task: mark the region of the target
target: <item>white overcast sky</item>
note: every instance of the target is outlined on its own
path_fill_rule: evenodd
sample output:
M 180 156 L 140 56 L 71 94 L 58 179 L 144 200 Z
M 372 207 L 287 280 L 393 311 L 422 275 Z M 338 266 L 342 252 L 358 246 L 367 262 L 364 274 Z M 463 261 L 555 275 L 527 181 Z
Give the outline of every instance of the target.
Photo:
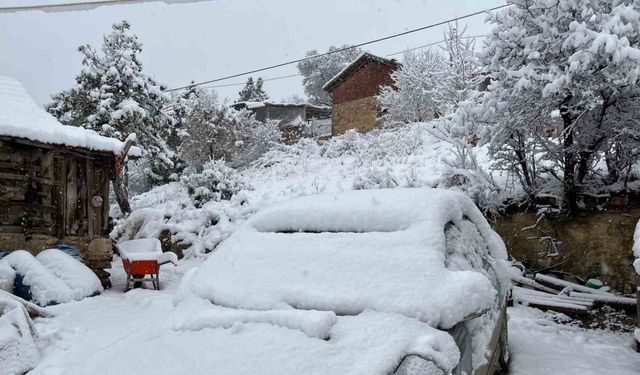
M 0 14 L 0 74 L 14 77 L 21 81 L 39 104 L 48 102 L 51 94 L 70 87 L 81 65 L 81 57 L 76 48 L 82 44 L 100 45 L 103 34 L 108 33 L 112 24 L 123 19 L 127 19 L 143 44 L 142 60 L 145 72 L 169 87 L 183 86 L 192 80 L 202 81 L 299 58 L 312 49 L 325 50 L 331 45 L 353 44 L 408 30 L 487 8 L 504 4 L 505 0 L 303 0 L 213 0 L 196 3 L 170 4 L 160 2 L 140 4 L 106 6 L 90 10 L 50 13 L 31 11 Z M 365 47 L 372 53 L 384 55 L 440 40 L 445 27 L 438 27 Z M 272 99 L 283 99 L 295 94 L 304 95 L 300 76 L 265 83 L 265 89 Z M 468 35 L 486 34 L 491 26 L 484 24 L 485 15 L 481 15 L 460 22 L 468 26 Z M 297 73 L 295 65 L 259 73 L 264 79 Z M 221 96 L 235 99 L 241 86 L 216 89 Z M 0 6 L 28 3 L 47 3 L 47 0 L 0 0 Z M 244 82 L 247 76 L 224 81 L 219 84 Z

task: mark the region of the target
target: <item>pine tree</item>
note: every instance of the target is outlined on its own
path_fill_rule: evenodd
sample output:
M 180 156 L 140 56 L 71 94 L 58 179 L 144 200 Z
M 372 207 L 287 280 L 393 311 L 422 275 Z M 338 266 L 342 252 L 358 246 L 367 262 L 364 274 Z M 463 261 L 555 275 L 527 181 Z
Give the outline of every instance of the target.
M 245 101 L 254 102 L 260 102 L 268 100 L 269 97 L 263 88 L 263 79 L 259 77 L 254 83 L 253 77 L 249 77 L 243 89 L 239 93 L 238 102 L 247 102 Z
M 256 90 L 255 85 L 252 77 L 249 77 L 245 85 L 241 91 L 240 90 L 239 95 L 238 102 L 252 101 L 253 96 L 254 98 L 255 88 Z
M 130 25 L 126 20 L 113 25 L 113 31 L 103 37 L 103 44 L 99 52 L 90 45 L 79 46 L 79 52 L 83 55 L 82 70 L 76 77 L 76 85 L 70 89 L 54 95 L 52 103 L 47 106 L 47 110 L 65 124 L 83 127 L 94 130 L 102 135 L 123 140 L 131 133 L 136 133 L 138 141 L 150 163 L 146 174 L 152 185 L 166 182 L 182 168 L 178 153 L 181 132 L 174 128 L 175 123 L 162 110 L 169 98 L 155 81 L 143 73 L 139 55 L 143 47 L 137 37 L 130 33 Z
M 255 84 L 255 88 L 253 98 L 257 101 L 267 101 L 269 98 L 266 92 L 264 91 L 263 86 L 263 79 L 259 76 Z

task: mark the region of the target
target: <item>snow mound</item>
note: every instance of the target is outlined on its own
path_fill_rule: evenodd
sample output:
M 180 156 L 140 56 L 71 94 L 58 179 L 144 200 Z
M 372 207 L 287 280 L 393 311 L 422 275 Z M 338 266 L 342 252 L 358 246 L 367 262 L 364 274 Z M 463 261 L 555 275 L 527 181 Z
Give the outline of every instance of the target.
M 57 249 L 48 249 L 39 253 L 35 258 L 43 265 L 56 277 L 62 281 L 73 292 L 73 299 L 78 300 L 99 294 L 104 290 L 98 277 L 87 267 L 71 256 Z
M 0 135 L 22 138 L 45 143 L 63 145 L 101 151 L 111 152 L 119 155 L 123 149 L 123 143 L 116 139 L 100 136 L 96 132 L 78 127 L 63 125 L 51 115 L 37 105 L 18 81 L 10 77 L 0 76 Z M 138 156 L 141 150 L 134 146 L 129 153 Z
M 0 262 L 5 262 L 16 271 L 16 277 L 22 276 L 22 284 L 29 287 L 32 301 L 41 306 L 53 304 L 69 302 L 73 299 L 73 292 L 63 281 L 58 278 L 47 268 L 28 252 L 23 250 L 18 250 L 10 253 L 1 260 Z
M 337 318 L 334 312 L 316 311 L 284 310 L 258 311 L 243 310 L 215 307 L 203 311 L 188 319 L 176 328 L 180 330 L 189 330 L 196 331 L 205 328 L 232 328 L 238 324 L 253 323 L 264 323 L 301 331 L 306 335 L 313 338 L 325 339 L 329 338 L 329 331 L 335 325 Z
M 16 375 L 25 373 L 32 369 L 38 362 L 40 355 L 37 344 L 37 335 L 26 307 L 17 300 L 12 298 L 8 298 L 2 293 L 0 293 L 0 366 L 3 374 L 12 375 Z
M 11 293 L 13 292 L 13 288 L 15 277 L 15 271 L 5 262 L 0 261 L 0 289 Z
M 6 291 L 22 293 L 21 297 L 33 301 L 38 305 L 44 306 L 78 300 L 101 293 L 103 289 L 98 277 L 87 267 L 69 255 L 57 249 L 46 249 L 35 257 L 28 252 L 23 250 L 13 251 L 0 260 L 0 284 L 9 284 L 11 289 Z M 13 290 L 14 281 L 19 281 L 22 288 Z
M 640 222 L 637 223 L 634 233 L 634 239 L 633 252 L 636 259 L 635 260 L 633 264 L 636 271 L 639 276 L 640 274 Z
M 398 188 L 319 195 L 300 198 L 265 209 L 250 219 L 222 245 L 189 279 L 189 292 L 222 306 L 258 310 L 288 309 L 292 307 L 307 310 L 333 311 L 337 314 L 355 315 L 367 310 L 400 314 L 446 328 L 491 307 L 497 292 L 486 276 L 474 271 L 450 271 L 445 266 L 445 225 L 451 222 L 459 224 L 466 218 L 474 222 L 488 245 L 490 254 L 496 259 L 507 259 L 504 245 L 469 198 L 459 193 L 434 189 L 402 189 Z

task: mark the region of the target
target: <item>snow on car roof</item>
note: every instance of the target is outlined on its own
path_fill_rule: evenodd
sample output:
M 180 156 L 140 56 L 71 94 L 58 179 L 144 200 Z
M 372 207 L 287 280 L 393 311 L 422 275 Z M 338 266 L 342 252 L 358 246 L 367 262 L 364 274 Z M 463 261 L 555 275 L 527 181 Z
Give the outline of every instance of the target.
M 0 75 L 0 135 L 21 138 L 44 143 L 69 146 L 101 151 L 111 152 L 117 154 L 122 152 L 124 144 L 117 139 L 100 136 L 94 131 L 72 126 L 63 125 L 56 119 L 33 101 L 20 82 L 13 78 Z M 133 147 L 129 153 L 135 155 L 139 154 L 140 149 Z
M 457 192 L 433 189 L 383 189 L 333 194 L 324 194 L 300 198 L 271 207 L 257 214 L 235 233 L 198 269 L 189 282 L 190 291 L 219 305 L 230 307 L 261 310 L 289 308 L 330 311 L 345 315 L 358 314 L 365 310 L 398 313 L 446 328 L 486 309 L 493 303 L 496 292 L 488 278 L 475 271 L 449 271 L 445 266 L 445 245 L 444 226 L 450 222 L 459 223 L 466 218 L 474 222 L 488 245 L 490 254 L 497 259 L 507 259 L 504 245 L 469 198 Z

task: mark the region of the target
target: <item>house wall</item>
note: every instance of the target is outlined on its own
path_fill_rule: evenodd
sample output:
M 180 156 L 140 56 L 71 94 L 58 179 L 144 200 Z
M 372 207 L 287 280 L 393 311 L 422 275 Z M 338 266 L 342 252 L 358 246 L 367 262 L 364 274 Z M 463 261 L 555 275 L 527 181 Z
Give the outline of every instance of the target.
M 361 132 L 367 131 L 380 126 L 379 120 L 377 120 L 379 108 L 377 97 L 382 86 L 393 85 L 391 74 L 395 69 L 394 65 L 369 62 L 354 72 L 332 90 L 333 101 L 332 124 L 332 136 L 339 135 L 350 129 L 355 129 Z
M 378 96 L 381 86 L 389 85 L 393 86 L 393 82 L 391 75 L 395 69 L 394 65 L 369 62 L 354 72 L 341 82 L 332 90 L 333 104 L 334 105 L 367 97 Z
M 338 104 L 334 104 L 333 109 L 333 114 L 331 128 L 331 136 L 343 135 L 347 130 L 354 129 L 360 132 L 366 132 L 379 126 L 378 113 L 379 104 L 376 96 L 370 96 Z
M 25 142 L 0 139 L 0 207 L 0 249 L 7 251 L 22 249 L 28 250 L 35 254 L 51 245 L 61 242 L 74 245 L 82 252 L 86 263 L 107 284 L 109 274 L 102 270 L 109 267 L 112 253 L 111 243 L 108 237 L 109 185 L 113 156 L 109 155 Z

